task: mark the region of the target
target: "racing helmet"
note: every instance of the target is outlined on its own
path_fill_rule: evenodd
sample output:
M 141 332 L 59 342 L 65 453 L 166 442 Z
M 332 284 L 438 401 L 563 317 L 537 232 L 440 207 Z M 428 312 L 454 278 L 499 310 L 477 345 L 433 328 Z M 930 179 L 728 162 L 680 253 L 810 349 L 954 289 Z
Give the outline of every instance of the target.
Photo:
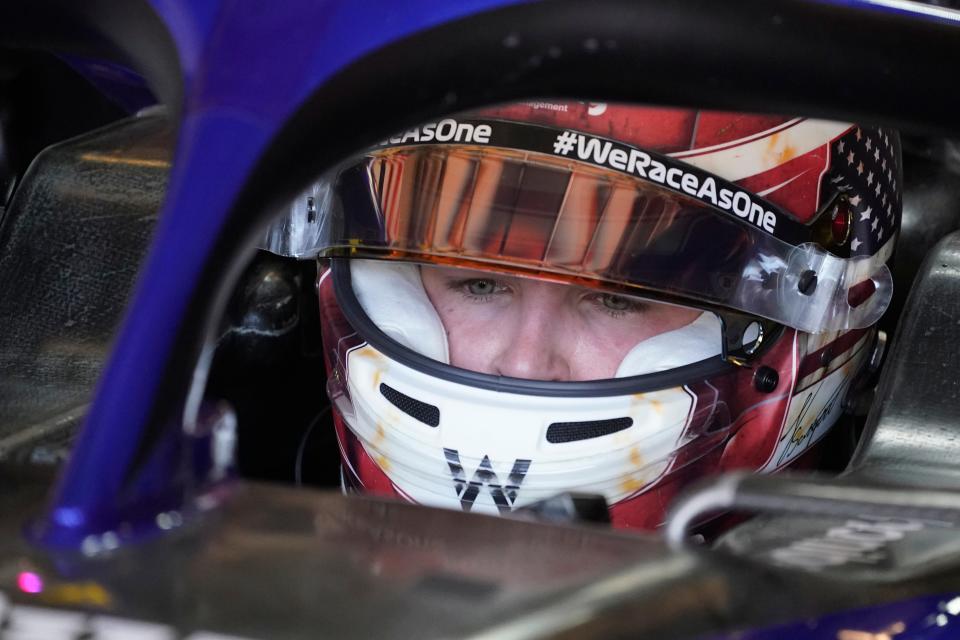
M 896 131 L 805 118 L 580 102 L 518 102 L 449 117 L 398 133 L 344 163 L 314 186 L 268 234 L 266 245 L 284 254 L 321 257 L 318 283 L 324 351 L 344 489 L 474 512 L 503 514 L 569 490 L 605 496 L 614 526 L 650 529 L 662 524 L 670 498 L 689 482 L 725 469 L 780 470 L 814 454 L 817 444 L 843 413 L 844 400 L 871 354 L 877 322 L 892 298 L 887 264 L 897 236 L 901 211 L 899 141 Z

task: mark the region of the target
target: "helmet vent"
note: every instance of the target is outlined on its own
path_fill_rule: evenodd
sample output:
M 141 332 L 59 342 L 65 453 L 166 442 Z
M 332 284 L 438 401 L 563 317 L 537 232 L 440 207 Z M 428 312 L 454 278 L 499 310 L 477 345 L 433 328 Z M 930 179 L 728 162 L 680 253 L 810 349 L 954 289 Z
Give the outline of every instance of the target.
M 548 426 L 546 438 L 549 443 L 564 443 L 585 440 L 609 435 L 629 428 L 633 423 L 633 419 L 629 417 L 609 419 L 604 420 L 560 423 L 553 423 Z
M 382 395 L 392 404 L 403 412 L 419 421 L 432 427 L 438 427 L 440 416 L 439 408 L 433 405 L 420 401 L 408 396 L 381 382 L 379 389 Z

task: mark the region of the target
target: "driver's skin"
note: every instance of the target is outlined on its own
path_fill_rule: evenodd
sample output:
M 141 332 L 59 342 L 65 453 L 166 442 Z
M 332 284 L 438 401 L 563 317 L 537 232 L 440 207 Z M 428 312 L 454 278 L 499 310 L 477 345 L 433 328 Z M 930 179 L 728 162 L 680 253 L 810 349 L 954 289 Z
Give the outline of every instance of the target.
M 451 365 L 480 372 L 528 379 L 561 381 L 611 379 L 627 353 L 640 342 L 656 335 L 688 325 L 700 315 L 701 311 L 638 299 L 575 286 L 457 268 L 424 266 L 420 269 L 423 284 L 447 331 Z

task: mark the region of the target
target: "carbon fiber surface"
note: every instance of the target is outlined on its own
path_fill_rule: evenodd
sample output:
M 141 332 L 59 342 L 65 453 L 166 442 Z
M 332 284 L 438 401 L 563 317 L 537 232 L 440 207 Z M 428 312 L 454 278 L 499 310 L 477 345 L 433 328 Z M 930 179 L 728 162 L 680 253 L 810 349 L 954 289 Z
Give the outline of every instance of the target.
M 0 459 L 15 457 L 57 459 L 68 436 L 82 418 L 147 245 L 165 189 L 172 141 L 165 117 L 157 114 L 122 121 L 54 146 L 39 155 L 28 170 L 0 224 L 0 382 Z

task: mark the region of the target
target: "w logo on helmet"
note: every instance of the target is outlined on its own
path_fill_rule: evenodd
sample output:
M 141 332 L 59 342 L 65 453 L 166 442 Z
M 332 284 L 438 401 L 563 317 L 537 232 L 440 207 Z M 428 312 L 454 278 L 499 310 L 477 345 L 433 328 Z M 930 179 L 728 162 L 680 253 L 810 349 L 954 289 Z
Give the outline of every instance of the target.
M 525 459 L 516 459 L 508 477 L 508 483 L 504 486 L 493 469 L 489 458 L 486 454 L 468 482 L 457 450 L 444 448 L 444 453 L 453 478 L 455 491 L 461 502 L 462 510 L 470 512 L 481 488 L 486 487 L 490 494 L 500 513 L 510 512 L 517 498 L 520 486 L 531 464 L 531 460 Z

